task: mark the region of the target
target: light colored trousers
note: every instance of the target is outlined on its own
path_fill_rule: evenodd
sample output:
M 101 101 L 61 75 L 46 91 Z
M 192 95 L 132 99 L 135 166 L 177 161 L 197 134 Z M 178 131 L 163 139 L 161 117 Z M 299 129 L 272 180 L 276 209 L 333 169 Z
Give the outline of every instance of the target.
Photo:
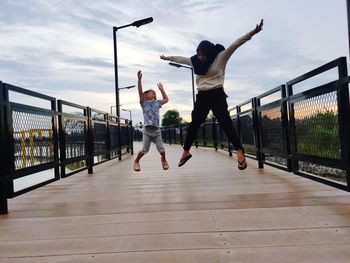
M 151 126 L 145 126 L 143 130 L 143 145 L 141 151 L 141 153 L 145 154 L 149 151 L 151 142 L 154 142 L 159 153 L 161 154 L 165 152 L 165 149 L 163 144 L 161 131 L 159 127 Z

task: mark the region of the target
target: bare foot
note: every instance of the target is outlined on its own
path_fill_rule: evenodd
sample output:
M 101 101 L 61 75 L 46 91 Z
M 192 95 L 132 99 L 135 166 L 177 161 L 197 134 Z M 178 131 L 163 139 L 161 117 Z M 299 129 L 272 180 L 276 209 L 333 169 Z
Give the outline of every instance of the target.
M 141 170 L 140 165 L 138 162 L 134 162 L 133 167 L 135 172 L 136 171 L 137 172 Z
M 242 150 L 240 149 L 236 151 L 238 163 L 239 161 L 240 163 L 244 161 L 245 160 L 245 156 Z
M 164 170 L 168 170 L 169 168 L 169 166 L 167 160 L 162 158 L 161 161 L 162 166 Z

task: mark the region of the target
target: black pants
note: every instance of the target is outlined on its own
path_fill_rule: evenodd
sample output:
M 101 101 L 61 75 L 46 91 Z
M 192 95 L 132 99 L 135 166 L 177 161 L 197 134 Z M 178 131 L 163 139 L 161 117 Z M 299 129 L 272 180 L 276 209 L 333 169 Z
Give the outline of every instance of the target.
M 237 135 L 236 129 L 234 127 L 228 111 L 228 106 L 226 100 L 227 96 L 222 88 L 212 90 L 199 92 L 196 96 L 196 101 L 191 116 L 192 116 L 192 120 L 189 126 L 183 149 L 188 150 L 191 148 L 192 144 L 196 137 L 200 126 L 205 120 L 210 110 L 212 110 L 213 113 L 222 129 L 223 129 L 229 141 L 233 146 L 235 150 L 240 149 L 244 149 Z

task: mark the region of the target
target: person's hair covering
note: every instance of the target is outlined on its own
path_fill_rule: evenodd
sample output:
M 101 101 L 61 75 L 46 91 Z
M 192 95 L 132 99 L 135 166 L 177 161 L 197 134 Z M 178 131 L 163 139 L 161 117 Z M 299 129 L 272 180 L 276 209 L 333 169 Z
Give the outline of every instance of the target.
M 191 61 L 194 69 L 195 74 L 200 75 L 205 75 L 210 66 L 213 62 L 218 54 L 219 53 L 224 50 L 225 50 L 224 46 L 223 46 L 219 44 L 214 44 L 207 40 L 205 40 L 200 42 L 197 48 L 197 52 L 200 51 L 204 53 L 207 58 L 206 64 L 202 62 L 198 59 L 197 54 L 191 57 Z

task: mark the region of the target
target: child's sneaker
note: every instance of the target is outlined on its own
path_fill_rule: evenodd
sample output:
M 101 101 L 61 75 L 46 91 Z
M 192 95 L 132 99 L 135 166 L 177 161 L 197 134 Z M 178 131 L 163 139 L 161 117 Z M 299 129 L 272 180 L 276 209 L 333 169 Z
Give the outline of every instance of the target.
M 134 171 L 136 171 L 137 172 L 141 170 L 140 168 L 140 164 L 136 162 L 134 162 L 133 167 Z
M 169 166 L 167 161 L 162 159 L 161 158 L 161 163 L 164 170 L 170 169 L 169 168 Z

